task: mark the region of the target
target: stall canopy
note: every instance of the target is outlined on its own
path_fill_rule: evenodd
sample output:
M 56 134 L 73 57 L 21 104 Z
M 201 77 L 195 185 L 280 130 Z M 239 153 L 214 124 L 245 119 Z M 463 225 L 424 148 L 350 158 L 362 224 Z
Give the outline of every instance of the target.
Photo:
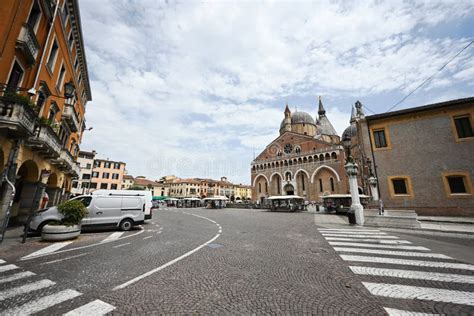
M 218 200 L 225 201 L 230 200 L 225 196 L 215 196 L 213 197 L 209 197 L 203 199 L 205 200 Z
M 184 200 L 193 201 L 200 201 L 201 199 L 193 197 L 189 197 L 191 198 L 184 198 Z
M 153 197 L 152 199 L 157 201 L 169 199 L 168 198 L 167 196 L 153 196 Z
M 169 201 L 176 201 L 180 200 L 176 198 L 172 198 L 168 197 L 169 198 L 165 198 L 164 200 Z

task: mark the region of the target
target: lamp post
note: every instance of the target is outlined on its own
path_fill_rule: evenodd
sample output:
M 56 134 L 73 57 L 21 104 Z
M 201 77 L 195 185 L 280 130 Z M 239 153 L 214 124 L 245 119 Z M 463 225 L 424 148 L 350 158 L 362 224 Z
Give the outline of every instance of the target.
M 347 157 L 345 166 L 344 166 L 349 179 L 349 184 L 352 203 L 351 206 L 351 210 L 355 212 L 356 225 L 364 225 L 364 212 L 363 207 L 360 202 L 359 192 L 358 191 L 357 176 L 359 172 L 359 167 L 353 160 L 351 154 L 351 138 L 348 137 L 342 140 L 343 147 L 347 150 Z

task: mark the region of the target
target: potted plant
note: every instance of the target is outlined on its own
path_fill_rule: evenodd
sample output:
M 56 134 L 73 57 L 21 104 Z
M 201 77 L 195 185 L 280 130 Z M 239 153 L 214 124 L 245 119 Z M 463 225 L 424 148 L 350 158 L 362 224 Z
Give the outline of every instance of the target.
M 41 234 L 43 240 L 52 241 L 60 241 L 72 239 L 76 238 L 80 234 L 81 230 L 81 221 L 88 213 L 86 208 L 81 201 L 75 200 L 70 200 L 65 202 L 58 206 L 58 210 L 62 217 L 61 221 L 56 221 L 46 225 L 43 228 Z

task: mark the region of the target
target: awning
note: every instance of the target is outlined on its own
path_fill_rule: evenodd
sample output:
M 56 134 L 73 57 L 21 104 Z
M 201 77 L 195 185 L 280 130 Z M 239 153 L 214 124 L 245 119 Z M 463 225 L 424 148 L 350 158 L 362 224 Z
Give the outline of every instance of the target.
M 160 200 L 164 200 L 168 198 L 167 196 L 153 196 L 153 198 L 151 199 L 159 201 Z

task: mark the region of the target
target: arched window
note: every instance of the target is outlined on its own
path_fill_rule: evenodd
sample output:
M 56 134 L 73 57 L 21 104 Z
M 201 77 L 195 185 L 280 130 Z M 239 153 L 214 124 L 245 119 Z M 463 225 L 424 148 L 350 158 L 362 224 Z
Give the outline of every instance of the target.
M 305 189 L 305 185 L 304 176 L 302 172 L 301 175 L 301 180 L 303 192 Z
M 265 182 L 265 192 L 268 193 L 268 184 L 269 183 Z
M 259 193 L 261 193 L 262 192 L 261 187 L 261 183 L 257 184 L 259 185 Z
M 323 192 L 323 184 L 322 179 L 319 179 L 319 182 L 320 192 Z
M 278 175 L 277 180 L 277 193 L 280 194 L 281 194 L 280 190 L 281 192 L 280 178 Z
M 301 151 L 301 148 L 300 147 L 296 147 L 295 151 L 298 155 Z
M 334 186 L 334 179 L 331 177 L 330 179 L 331 191 L 335 191 Z

